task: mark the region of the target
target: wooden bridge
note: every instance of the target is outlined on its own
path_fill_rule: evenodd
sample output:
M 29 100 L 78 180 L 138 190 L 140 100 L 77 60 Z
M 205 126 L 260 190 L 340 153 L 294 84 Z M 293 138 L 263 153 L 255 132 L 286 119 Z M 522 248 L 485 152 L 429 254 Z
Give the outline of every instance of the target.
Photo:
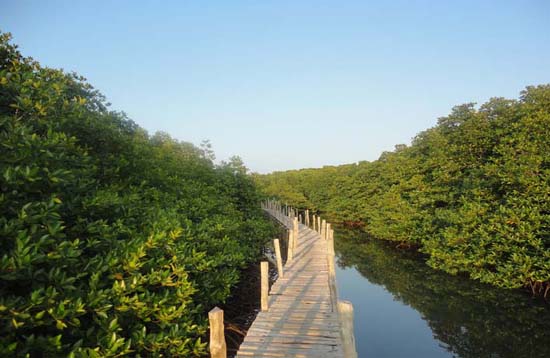
M 262 208 L 285 227 L 289 234 L 286 264 L 283 268 L 279 240 L 274 240 L 278 278 L 269 291 L 268 275 L 268 262 L 262 262 L 262 288 L 261 309 L 241 345 L 236 358 L 266 357 L 299 358 L 319 357 L 334 358 L 357 358 L 353 333 L 353 308 L 350 302 L 338 301 L 335 277 L 333 231 L 330 224 L 315 215 L 311 218 L 307 210 L 300 214 L 295 210 L 273 201 L 267 201 Z M 215 309 L 210 312 L 211 332 L 210 350 L 212 358 L 226 358 L 225 341 L 220 341 L 223 337 L 223 311 Z

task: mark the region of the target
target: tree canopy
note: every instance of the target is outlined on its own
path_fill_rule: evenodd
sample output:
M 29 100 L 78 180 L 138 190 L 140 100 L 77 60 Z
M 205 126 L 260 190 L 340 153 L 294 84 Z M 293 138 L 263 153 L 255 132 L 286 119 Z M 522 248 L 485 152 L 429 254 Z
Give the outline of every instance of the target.
M 418 134 L 409 145 L 397 145 L 394 151 L 383 153 L 378 160 L 334 167 L 277 172 L 267 175 L 257 175 L 255 179 L 266 195 L 277 197 L 294 206 L 315 209 L 337 221 L 360 224 L 366 232 L 379 239 L 396 241 L 403 245 L 414 247 L 429 255 L 427 264 L 452 274 L 465 274 L 474 279 L 505 288 L 529 287 L 536 293 L 548 295 L 550 286 L 550 85 L 526 87 L 517 100 L 494 98 L 477 108 L 473 103 L 455 107 L 449 115 L 439 119 L 437 125 Z

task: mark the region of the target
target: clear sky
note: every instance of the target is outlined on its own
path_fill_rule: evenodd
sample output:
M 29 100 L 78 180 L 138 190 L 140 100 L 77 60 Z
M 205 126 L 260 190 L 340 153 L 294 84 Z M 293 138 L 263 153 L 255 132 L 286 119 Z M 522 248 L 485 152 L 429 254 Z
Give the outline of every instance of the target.
M 434 125 L 439 117 L 448 114 L 452 106 L 468 102 L 481 103 L 494 96 L 515 98 L 525 86 L 550 82 L 550 0 L 449 1 L 296 1 L 50 1 L 0 0 L 0 30 L 11 32 L 24 54 L 33 57 L 45 65 L 77 72 L 84 76 L 110 100 L 113 109 L 125 111 L 133 120 L 152 133 L 160 129 L 179 139 L 199 144 L 204 139 L 210 140 L 219 159 L 225 159 L 234 154 L 241 156 L 251 170 L 260 172 L 347 163 L 376 159 L 382 151 L 391 150 L 395 144 L 406 143 L 418 132 Z

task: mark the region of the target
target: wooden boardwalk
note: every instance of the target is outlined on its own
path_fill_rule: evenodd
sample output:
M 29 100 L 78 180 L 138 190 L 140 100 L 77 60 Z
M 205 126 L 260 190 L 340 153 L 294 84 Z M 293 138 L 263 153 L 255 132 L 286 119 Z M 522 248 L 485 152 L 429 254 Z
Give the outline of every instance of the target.
M 334 262 L 333 245 L 326 230 L 314 231 L 304 224 L 297 225 L 297 231 L 288 215 L 281 215 L 280 210 L 266 204 L 265 210 L 289 229 L 293 234 L 298 231 L 294 243 L 292 259 L 288 261 L 284 267 L 284 275 L 273 284 L 269 293 L 269 308 L 257 315 L 237 353 L 237 358 L 264 357 L 280 357 L 291 358 L 324 357 L 329 358 L 344 357 L 344 349 L 341 318 L 338 312 L 338 305 L 334 274 Z M 288 243 L 292 247 L 292 237 Z M 346 353 L 346 357 L 354 357 Z M 309 223 L 309 216 L 305 222 Z

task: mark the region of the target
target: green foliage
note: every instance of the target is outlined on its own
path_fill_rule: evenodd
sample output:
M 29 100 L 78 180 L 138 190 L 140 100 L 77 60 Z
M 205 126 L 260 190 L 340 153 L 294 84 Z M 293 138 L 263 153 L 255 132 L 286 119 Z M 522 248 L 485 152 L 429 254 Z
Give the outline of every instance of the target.
M 455 107 L 450 115 L 440 119 L 436 126 L 421 133 L 415 137 L 411 146 L 400 145 L 392 152 L 383 153 L 379 160 L 344 166 L 281 172 L 255 178 L 266 195 L 278 197 L 297 207 L 312 206 L 337 221 L 360 222 L 368 233 L 379 239 L 397 241 L 408 246 L 415 246 L 429 255 L 428 265 L 452 274 L 465 273 L 474 279 L 506 288 L 530 287 L 534 293 L 549 294 L 550 288 L 550 84 L 525 88 L 518 101 L 494 98 L 476 109 L 473 103 Z
M 259 210 L 259 195 L 238 158 L 220 166 L 212 164 L 213 154 L 208 143 L 199 148 L 189 143 L 179 142 L 162 133 L 150 136 L 122 114 L 109 111 L 104 98 L 80 77 L 44 67 L 20 54 L 15 46 L 9 43 L 9 34 L 0 35 L 0 356 L 63 356 L 78 357 L 153 356 L 205 356 L 206 310 L 226 299 L 239 278 L 239 271 L 257 257 L 273 229 Z

